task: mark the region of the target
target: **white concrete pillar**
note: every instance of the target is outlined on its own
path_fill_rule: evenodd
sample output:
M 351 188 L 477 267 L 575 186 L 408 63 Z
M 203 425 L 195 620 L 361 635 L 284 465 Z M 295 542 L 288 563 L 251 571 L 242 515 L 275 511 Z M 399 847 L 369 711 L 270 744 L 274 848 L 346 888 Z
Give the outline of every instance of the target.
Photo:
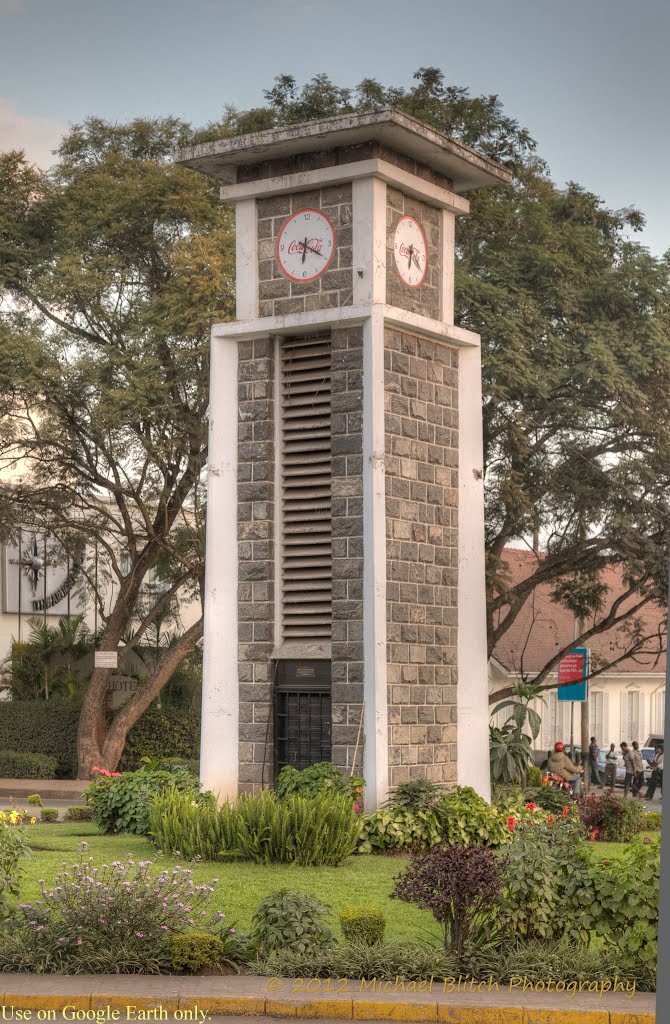
M 458 609 L 457 764 L 457 781 L 459 785 L 471 786 L 485 799 L 490 800 L 489 735 L 485 567 L 482 395 L 480 346 L 462 347 L 459 352 L 459 499 L 458 522 Z
M 200 777 L 204 789 L 213 791 L 219 800 L 237 796 L 239 751 L 238 606 L 237 442 L 238 438 L 238 338 L 213 336 L 211 341 L 208 476 L 208 498 L 206 532 L 207 555 L 205 584 L 203 670 Z

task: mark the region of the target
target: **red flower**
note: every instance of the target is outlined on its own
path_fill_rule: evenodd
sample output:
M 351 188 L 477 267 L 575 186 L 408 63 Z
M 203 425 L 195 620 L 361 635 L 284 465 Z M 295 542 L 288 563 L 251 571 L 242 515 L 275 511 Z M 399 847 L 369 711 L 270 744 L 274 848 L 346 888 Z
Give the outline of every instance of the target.
M 534 803 L 535 802 L 529 801 L 525 803 L 524 807 L 529 810 L 534 811 L 539 806 Z
M 118 772 L 113 772 L 112 774 L 111 772 L 111 777 L 122 777 L 120 776 L 124 773 Z
M 563 806 L 562 815 L 563 818 L 567 816 L 568 816 L 569 812 L 570 809 L 568 805 Z
M 553 827 L 554 825 L 554 819 L 551 815 L 547 817 L 547 824 L 548 824 Z
M 354 803 L 353 808 L 355 812 L 358 812 L 360 809 L 359 805 L 356 803 Z
M 590 841 L 595 841 L 596 837 L 599 833 L 599 829 L 594 829 L 590 836 Z
M 516 824 L 516 819 L 511 816 L 507 816 L 506 821 L 508 828 L 510 832 L 514 832 Z

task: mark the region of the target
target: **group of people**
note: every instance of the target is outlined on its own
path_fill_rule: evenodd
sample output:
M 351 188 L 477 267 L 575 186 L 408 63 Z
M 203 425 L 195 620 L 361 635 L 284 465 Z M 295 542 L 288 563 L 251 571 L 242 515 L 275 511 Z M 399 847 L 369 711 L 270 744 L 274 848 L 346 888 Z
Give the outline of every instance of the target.
M 657 788 L 662 791 L 663 767 L 663 746 L 659 744 L 655 748 L 654 758 L 650 764 L 652 771 L 646 794 L 642 793 L 645 776 L 644 764 L 638 741 L 633 741 L 631 747 L 624 741 L 620 745 L 625 767 L 624 798 L 630 793 L 632 798 L 651 800 Z M 570 784 L 575 796 L 581 795 L 581 776 L 583 772 L 583 766 L 574 764 L 565 752 L 564 744 L 560 741 L 555 743 L 554 750 L 549 752 L 547 763 L 547 770 Z M 619 756 L 613 742 L 605 757 L 605 771 L 601 774 L 598 765 L 600 753 L 595 737 L 591 737 L 589 752 L 590 778 L 592 784 L 604 788 L 614 789 Z
M 620 746 L 623 757 L 625 770 L 624 787 L 624 799 L 630 793 L 632 798 L 651 800 L 655 794 L 657 787 L 662 791 L 663 763 L 663 746 L 656 745 L 653 759 L 650 763 L 652 773 L 647 788 L 646 794 L 642 793 L 645 780 L 644 764 L 638 741 L 633 741 L 630 747 L 627 742 L 623 741 Z M 618 758 L 614 742 L 605 757 L 606 763 L 604 785 L 613 789 L 615 784 Z M 592 745 L 596 743 L 593 737 Z

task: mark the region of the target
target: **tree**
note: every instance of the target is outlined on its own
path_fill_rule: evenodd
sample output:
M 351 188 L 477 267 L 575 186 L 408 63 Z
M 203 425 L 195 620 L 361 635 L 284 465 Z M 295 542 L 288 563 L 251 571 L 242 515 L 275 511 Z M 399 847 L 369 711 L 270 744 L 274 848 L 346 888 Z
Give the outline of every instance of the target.
M 203 579 L 202 476 L 206 458 L 209 336 L 211 323 L 231 317 L 234 267 L 230 212 L 220 207 L 216 190 L 205 179 L 170 162 L 171 151 L 193 138 L 189 126 L 175 119 L 139 121 L 119 126 L 94 119 L 72 129 L 62 142 L 55 167 L 47 175 L 30 166 L 20 152 L 0 157 L 0 287 L 3 298 L 0 323 L 0 466 L 5 472 L 0 502 L 0 523 L 6 535 L 19 525 L 37 524 L 68 544 L 86 544 L 89 557 L 82 570 L 99 609 L 101 651 L 115 651 L 125 638 L 130 649 L 140 649 L 176 596 L 198 600 Z M 202 637 L 202 616 L 189 628 L 158 644 L 145 682 L 114 717 L 101 746 L 95 735 L 111 670 L 95 668 L 85 692 L 78 737 L 79 776 L 87 777 L 93 764 L 115 769 L 128 731 Z
M 457 221 L 457 323 L 481 334 L 483 348 L 488 642 L 490 655 L 539 586 L 549 586 L 554 600 L 570 609 L 582 625 L 572 646 L 587 644 L 594 635 L 619 627 L 624 648 L 615 657 L 662 653 L 666 638 L 655 629 L 648 631 L 638 614 L 651 602 L 665 604 L 670 528 L 670 253 L 658 259 L 627 236 L 645 223 L 636 209 L 609 211 L 598 197 L 572 182 L 562 189 L 554 185 L 529 133 L 505 113 L 497 96 L 470 97 L 466 89 L 446 85 L 442 71 L 421 67 L 412 88 L 385 87 L 368 78 L 354 90 L 339 89 L 321 74 L 299 89 L 291 76 L 281 76 L 265 95 L 268 106 L 241 113 L 229 108 L 223 124 L 209 129 L 214 133 L 245 131 L 356 110 L 394 105 L 507 165 L 514 171 L 513 183 L 471 192 L 471 215 Z M 534 535 L 542 539 L 543 553 L 525 580 L 511 579 L 504 550 L 516 542 L 530 543 Z M 557 685 L 548 676 L 568 647 L 559 650 L 528 681 L 544 690 Z M 603 569 L 618 568 L 624 587 L 612 597 L 602 583 Z M 505 686 L 490 695 L 491 703 L 513 695 L 514 686 Z

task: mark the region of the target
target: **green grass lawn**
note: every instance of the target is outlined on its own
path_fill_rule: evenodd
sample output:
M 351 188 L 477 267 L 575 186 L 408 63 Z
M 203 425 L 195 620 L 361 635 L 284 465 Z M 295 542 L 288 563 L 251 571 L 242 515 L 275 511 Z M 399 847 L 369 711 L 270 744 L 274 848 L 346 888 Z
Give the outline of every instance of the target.
M 249 929 L 253 913 L 265 896 L 275 889 L 287 887 L 310 893 L 330 906 L 333 911 L 332 927 L 336 935 L 340 936 L 338 914 L 346 906 L 373 905 L 383 910 L 387 920 L 386 936 L 411 940 L 429 939 L 439 941 L 440 933 L 431 915 L 399 901 L 390 899 L 394 877 L 406 866 L 406 857 L 352 856 L 340 868 L 305 868 L 287 865 L 262 866 L 246 862 L 213 863 L 207 862 L 190 865 L 195 883 L 220 879 L 211 906 L 213 911 L 223 910 L 229 922 L 244 931 Z M 82 841 L 88 842 L 87 851 L 98 865 L 124 859 L 129 855 L 138 860 L 154 860 L 157 869 L 182 863 L 178 858 L 158 856 L 152 843 L 146 838 L 126 834 L 113 836 L 99 834 L 91 823 L 38 824 L 28 829 L 29 840 L 33 853 L 27 862 L 20 897 L 26 901 L 39 896 L 39 878 L 51 883 L 64 863 L 69 866 L 79 858 L 79 848 Z M 591 848 L 595 856 L 614 859 L 627 847 L 624 843 L 593 843 Z
M 311 893 L 333 909 L 332 927 L 337 936 L 341 936 L 338 914 L 346 906 L 373 905 L 383 910 L 387 919 L 387 937 L 440 940 L 440 933 L 431 915 L 399 901 L 390 899 L 394 877 L 406 866 L 406 857 L 358 856 L 349 858 L 340 868 L 305 868 L 289 865 L 263 866 L 245 862 L 187 864 L 193 869 L 194 882 L 198 883 L 219 879 L 211 905 L 213 911 L 223 910 L 229 923 L 244 931 L 249 929 L 253 912 L 268 893 L 283 886 Z M 37 824 L 27 831 L 33 853 L 27 864 L 19 899 L 27 901 L 39 896 L 38 878 L 51 883 L 64 862 L 69 865 L 78 860 L 80 843 L 85 840 L 96 865 L 124 859 L 130 854 L 136 859 L 152 859 L 158 869 L 186 863 L 175 857 L 158 856 L 152 843 L 146 838 L 126 834 L 117 836 L 100 835 L 91 823 Z

